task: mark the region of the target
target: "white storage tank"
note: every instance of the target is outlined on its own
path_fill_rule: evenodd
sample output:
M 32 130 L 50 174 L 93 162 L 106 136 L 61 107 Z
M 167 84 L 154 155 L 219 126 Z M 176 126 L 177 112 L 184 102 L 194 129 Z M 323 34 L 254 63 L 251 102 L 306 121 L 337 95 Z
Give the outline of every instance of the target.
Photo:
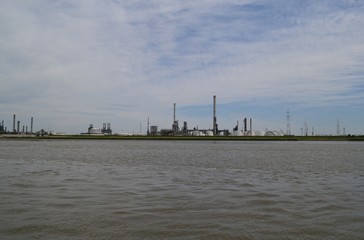
M 194 130 L 196 131 L 193 131 L 193 136 L 199 136 L 200 132 L 198 130 Z
M 101 134 L 101 129 L 99 128 L 90 128 L 88 133 L 91 134 Z
M 243 132 L 240 130 L 236 131 L 233 131 L 232 136 L 243 136 Z
M 205 134 L 203 132 L 196 130 L 194 131 L 193 132 L 193 136 L 205 136 Z
M 255 130 L 257 131 L 252 131 L 254 132 L 254 136 L 265 136 L 265 131 Z
M 209 130 L 208 131 L 207 130 L 205 134 L 207 135 L 205 136 L 213 136 L 213 131 Z

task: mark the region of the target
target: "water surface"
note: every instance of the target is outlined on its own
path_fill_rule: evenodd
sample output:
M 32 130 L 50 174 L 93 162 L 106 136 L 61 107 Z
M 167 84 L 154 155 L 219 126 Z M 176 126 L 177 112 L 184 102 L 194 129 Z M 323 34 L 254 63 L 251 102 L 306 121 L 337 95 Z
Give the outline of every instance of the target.
M 364 223 L 364 143 L 358 142 L 226 142 L 192 141 L 136 141 L 88 140 L 60 140 L 26 141 L 0 140 L 0 239 L 7 239 L 364 239 L 363 227 Z

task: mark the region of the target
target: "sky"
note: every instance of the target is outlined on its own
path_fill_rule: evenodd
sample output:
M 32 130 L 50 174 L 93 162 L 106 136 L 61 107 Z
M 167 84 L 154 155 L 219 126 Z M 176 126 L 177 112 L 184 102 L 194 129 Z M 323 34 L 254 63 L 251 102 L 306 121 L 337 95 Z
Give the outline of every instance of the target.
M 90 123 L 99 128 L 104 123 L 110 123 L 114 133 L 146 133 L 148 117 L 151 125 L 157 125 L 159 129 L 171 128 L 173 120 L 173 103 L 176 103 L 176 115 L 181 127 L 186 120 L 189 128 L 212 129 L 213 95 L 217 100 L 217 121 L 219 128 L 232 130 L 238 120 L 241 128 L 243 118 L 252 118 L 254 130 L 287 130 L 287 110 L 289 110 L 290 129 L 292 134 L 300 135 L 306 121 L 310 135 L 313 127 L 315 134 L 336 134 L 338 122 L 340 133 L 364 135 L 364 0 L 183 0 L 179 1 L 161 0 L 147 1 L 141 0 L 0 0 L 0 118 L 10 130 L 14 113 L 22 125 L 30 126 L 30 118 L 34 117 L 34 130 L 46 129 L 67 133 L 85 133 Z

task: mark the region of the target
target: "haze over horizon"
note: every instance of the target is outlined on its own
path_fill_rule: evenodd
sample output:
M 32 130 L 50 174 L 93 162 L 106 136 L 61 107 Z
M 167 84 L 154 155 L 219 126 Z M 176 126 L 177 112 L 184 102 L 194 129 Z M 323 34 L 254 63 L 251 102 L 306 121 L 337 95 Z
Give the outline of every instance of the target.
M 346 0 L 306 0 L 302 1 L 280 0 L 275 1 L 263 0 L 193 0 L 177 1 L 157 0 L 153 1 L 123 0 L 104 1 L 92 0 L 63 0 L 59 1 L 39 0 L 27 0 L 1 1 L 0 17 L 0 121 L 4 120 L 7 127 L 12 129 L 12 118 L 14 113 L 23 125 L 30 125 L 30 118 L 34 117 L 35 129 L 48 128 L 57 132 L 78 133 L 86 131 L 90 123 L 102 128 L 102 123 L 110 123 L 114 132 L 139 133 L 142 123 L 142 133 L 146 132 L 148 116 L 152 125 L 157 125 L 159 129 L 172 127 L 173 103 L 177 103 L 177 118 L 182 126 L 184 121 L 188 121 L 188 127 L 212 128 L 212 96 L 217 95 L 217 121 L 220 129 L 231 129 L 245 118 L 252 118 L 255 130 L 286 130 L 286 111 L 290 111 L 291 133 L 300 135 L 305 122 L 319 134 L 336 134 L 336 125 L 339 118 L 341 131 L 345 128 L 346 134 L 364 134 L 364 1 Z

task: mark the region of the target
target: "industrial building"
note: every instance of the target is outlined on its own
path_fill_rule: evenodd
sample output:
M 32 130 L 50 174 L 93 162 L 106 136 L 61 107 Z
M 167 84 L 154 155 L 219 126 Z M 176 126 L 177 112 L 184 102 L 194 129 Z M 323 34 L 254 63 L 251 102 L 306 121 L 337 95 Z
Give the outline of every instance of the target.
M 13 117 L 13 124 L 12 128 L 9 128 L 5 126 L 5 124 L 4 120 L 1 120 L 0 125 L 0 134 L 24 134 L 22 135 L 29 134 L 34 134 L 33 129 L 33 117 L 31 117 L 30 122 L 30 128 L 29 130 L 28 125 L 21 125 L 21 121 L 16 121 L 16 114 L 14 114 Z
M 97 128 L 92 124 L 90 124 L 88 129 L 87 133 L 83 133 L 81 134 L 98 135 L 112 135 L 111 123 L 103 123 L 103 128 Z
M 0 124 L 0 133 L 4 133 L 7 132 L 7 129 L 4 124 L 4 120 L 2 120 Z
M 226 136 L 230 135 L 230 134 L 229 130 L 223 129 L 225 130 L 219 130 L 218 128 L 216 112 L 216 97 L 214 94 L 213 99 L 213 118 L 212 129 L 197 129 L 199 128 L 188 129 L 188 124 L 185 120 L 183 123 L 183 127 L 181 129 L 179 126 L 179 122 L 176 118 L 176 103 L 173 104 L 173 120 L 171 129 L 161 129 L 161 131 L 156 135 L 169 136 L 222 136 L 220 135 Z
M 252 118 L 244 118 L 243 121 L 242 128 L 239 130 L 239 120 L 231 133 L 228 129 L 219 130 L 217 116 L 217 110 L 216 95 L 213 95 L 212 104 L 212 124 L 211 128 L 205 129 L 200 129 L 196 127 L 189 129 L 187 121 L 183 121 L 183 126 L 180 126 L 180 122 L 176 117 L 176 103 L 173 103 L 173 118 L 171 128 L 163 129 L 159 130 L 157 125 L 149 126 L 149 119 L 148 117 L 147 132 L 147 136 L 284 136 L 285 134 L 281 131 L 267 131 L 269 130 L 261 131 L 253 130 L 253 122 Z M 13 116 L 12 128 L 6 127 L 4 121 L 5 120 L 0 121 L 0 134 L 33 134 L 33 116 L 30 120 L 30 128 L 25 125 L 21 125 L 20 121 L 16 119 L 15 113 Z M 86 133 L 82 133 L 80 134 L 97 135 L 111 135 L 113 134 L 110 123 L 103 123 L 102 128 L 97 128 L 91 123 Z M 289 112 L 287 110 L 287 131 L 286 135 L 290 135 Z M 53 134 L 43 129 L 42 131 L 36 132 L 40 135 Z M 127 134 L 131 136 L 135 134 Z
M 172 127 L 169 129 L 161 129 L 159 133 L 157 126 L 152 126 L 149 130 L 149 118 L 148 121 L 148 135 L 157 136 L 155 135 L 168 136 L 284 136 L 285 134 L 281 131 L 271 131 L 266 129 L 265 131 L 257 130 L 253 130 L 253 118 L 243 118 L 243 126 L 241 130 L 239 128 L 239 122 L 236 123 L 238 124 L 234 127 L 232 132 L 226 129 L 222 130 L 219 130 L 217 120 L 216 101 L 216 97 L 214 94 L 213 98 L 212 115 L 212 129 L 198 129 L 198 127 L 194 127 L 193 129 L 189 129 L 186 121 L 183 122 L 183 127 L 180 129 L 179 122 L 176 118 L 176 103 L 173 104 L 173 118 Z

